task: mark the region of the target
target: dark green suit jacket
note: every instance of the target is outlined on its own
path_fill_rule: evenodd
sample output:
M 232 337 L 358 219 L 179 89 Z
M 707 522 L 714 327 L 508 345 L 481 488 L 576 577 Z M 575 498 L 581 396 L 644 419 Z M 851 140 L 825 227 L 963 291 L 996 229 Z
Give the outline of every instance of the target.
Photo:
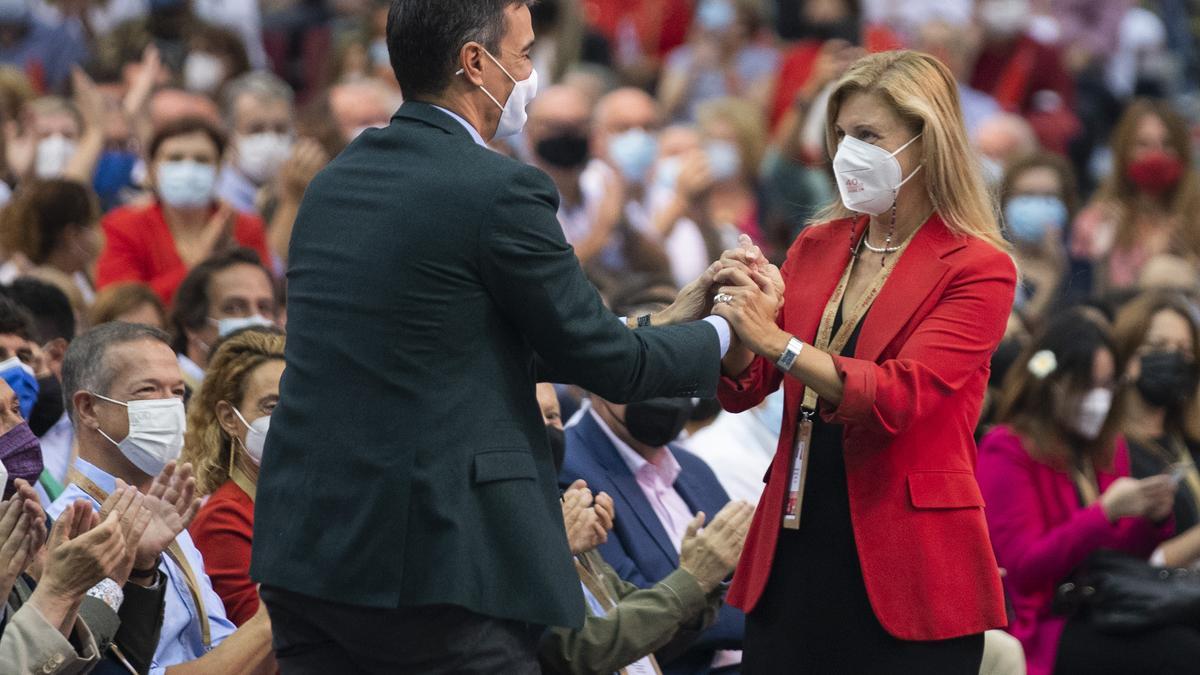
M 385 129 L 365 132 L 312 181 L 297 217 L 289 257 L 287 365 L 266 446 L 256 503 L 252 577 L 267 585 L 336 602 L 384 608 L 453 603 L 481 614 L 545 625 L 582 626 L 583 598 L 567 547 L 551 455 L 535 395 L 536 379 L 576 384 L 617 403 L 661 396 L 713 396 L 721 359 L 716 331 L 705 323 L 632 331 L 607 310 L 585 277 L 556 219 L 558 195 L 546 174 L 476 144 L 464 126 L 429 104 L 408 101 Z

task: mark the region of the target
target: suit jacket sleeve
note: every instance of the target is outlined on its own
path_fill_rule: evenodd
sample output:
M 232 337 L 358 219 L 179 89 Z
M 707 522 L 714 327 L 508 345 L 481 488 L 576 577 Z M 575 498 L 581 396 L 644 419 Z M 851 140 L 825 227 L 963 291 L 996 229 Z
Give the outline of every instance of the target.
M 955 394 L 969 378 L 988 362 L 1003 334 L 1014 292 L 1016 277 L 1015 266 L 1007 255 L 997 250 L 994 255 L 964 268 L 949 284 L 935 308 L 921 321 L 895 358 L 880 363 L 834 355 L 834 365 L 844 384 L 843 399 L 837 408 L 822 408 L 822 416 L 830 423 L 859 425 L 888 438 L 899 435 Z
M 539 657 L 548 672 L 580 674 L 613 672 L 674 642 L 685 623 L 694 623 L 697 616 L 711 621 L 711 604 L 694 578 L 686 571 L 678 570 L 650 588 L 642 589 L 625 582 L 593 551 L 587 556 L 608 588 L 617 592 L 619 599 L 615 608 L 606 617 L 588 616 L 581 630 L 553 628 L 546 633 L 539 648 Z M 688 630 L 681 635 L 685 640 L 695 637 L 695 630 Z
M 159 641 L 163 621 L 166 584 L 166 576 L 160 573 L 155 586 L 145 587 L 129 582 L 123 587 L 124 599 L 119 612 L 120 620 L 120 627 L 115 639 L 117 645 L 128 662 L 140 673 L 148 672 Z
M 81 618 L 77 618 L 71 639 L 80 645 L 79 651 L 31 605 L 23 605 L 14 615 L 4 628 L 3 634 L 0 638 L 0 671 L 16 675 L 30 673 L 63 674 L 88 672 L 99 660 L 99 652 L 95 639 Z
M 715 395 L 720 360 L 718 336 L 714 327 L 702 322 L 633 331 L 620 323 L 604 306 L 598 294 L 584 274 L 556 219 L 557 198 L 548 177 L 531 167 L 522 167 L 498 188 L 489 217 L 478 235 L 480 274 L 500 312 L 523 334 L 544 363 L 543 369 L 561 382 L 576 384 L 613 402 L 626 402 L 664 396 L 683 397 Z

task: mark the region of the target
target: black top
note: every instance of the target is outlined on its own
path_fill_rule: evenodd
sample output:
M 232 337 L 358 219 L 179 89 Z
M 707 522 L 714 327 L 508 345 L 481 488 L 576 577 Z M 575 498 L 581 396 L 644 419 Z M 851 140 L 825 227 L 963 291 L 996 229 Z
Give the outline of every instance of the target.
M 809 465 L 801 509 L 801 522 L 798 530 L 781 529 L 770 577 L 761 600 L 747 618 L 743 673 L 750 675 L 769 673 L 977 673 L 982 657 L 982 635 L 937 642 L 908 642 L 891 637 L 879 623 L 867 597 L 852 527 L 843 445 L 843 425 L 825 423 L 815 415 Z M 865 316 L 841 353 L 853 356 Z M 840 309 L 834 324 L 834 335 L 843 320 Z
M 1131 463 L 1131 473 L 1134 478 L 1143 478 L 1168 472 L 1177 460 L 1175 454 L 1177 450 L 1173 448 L 1169 439 L 1165 437 L 1150 443 L 1127 437 Z M 1194 495 L 1188 482 L 1184 480 L 1179 483 L 1174 507 L 1175 531 L 1181 533 L 1200 523 L 1200 504 L 1196 503 L 1200 495 Z M 1194 442 L 1185 442 L 1194 461 L 1200 461 L 1200 447 Z
M 558 202 L 554 185 L 543 172 L 477 145 L 461 124 L 429 104 L 409 100 L 385 129 L 366 131 L 311 181 L 295 223 L 289 257 L 287 366 L 265 451 L 256 504 L 251 576 L 265 585 L 337 603 L 383 608 L 453 604 L 483 615 L 544 625 L 583 626 L 584 602 L 565 537 L 552 457 L 535 394 L 537 379 L 578 385 L 612 401 L 715 396 L 720 358 L 716 330 L 706 323 L 630 330 L 608 311 L 582 271 L 556 217 Z

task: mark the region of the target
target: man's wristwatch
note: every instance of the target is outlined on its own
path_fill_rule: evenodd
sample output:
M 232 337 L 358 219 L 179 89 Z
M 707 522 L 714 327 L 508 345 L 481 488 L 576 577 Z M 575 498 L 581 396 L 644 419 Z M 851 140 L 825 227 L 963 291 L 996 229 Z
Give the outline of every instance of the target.
M 785 350 L 776 362 L 776 366 L 781 372 L 789 373 L 796 359 L 802 350 L 805 344 L 793 336 L 789 341 Z

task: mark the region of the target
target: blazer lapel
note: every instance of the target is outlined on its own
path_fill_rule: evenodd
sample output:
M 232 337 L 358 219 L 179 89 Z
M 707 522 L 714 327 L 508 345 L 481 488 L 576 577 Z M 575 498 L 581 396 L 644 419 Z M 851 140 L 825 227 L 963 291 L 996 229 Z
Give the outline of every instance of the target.
M 870 309 L 864 321 L 854 358 L 875 362 L 887 346 L 906 326 L 914 314 L 933 290 L 937 287 L 950 266 L 942 258 L 964 245 L 946 227 L 939 215 L 935 213 L 916 234 Z
M 615 447 L 589 412 L 580 422 L 582 429 L 589 437 L 589 444 L 596 449 L 596 457 L 614 486 L 631 508 L 635 516 L 645 530 L 646 536 L 650 538 L 668 559 L 672 560 L 672 565 L 677 564 L 677 555 L 672 546 L 667 545 L 668 535 L 650 505 L 643 491 Z M 616 518 L 621 518 L 622 514 L 618 513 Z
M 804 250 L 797 255 L 818 263 L 790 273 L 787 281 L 789 285 L 788 302 L 784 309 L 786 329 L 805 342 L 812 343 L 815 338 L 824 308 L 834 291 L 849 260 L 849 220 L 837 224 L 832 224 L 814 229 L 803 244 Z M 802 286 L 806 289 L 802 294 L 799 290 Z

